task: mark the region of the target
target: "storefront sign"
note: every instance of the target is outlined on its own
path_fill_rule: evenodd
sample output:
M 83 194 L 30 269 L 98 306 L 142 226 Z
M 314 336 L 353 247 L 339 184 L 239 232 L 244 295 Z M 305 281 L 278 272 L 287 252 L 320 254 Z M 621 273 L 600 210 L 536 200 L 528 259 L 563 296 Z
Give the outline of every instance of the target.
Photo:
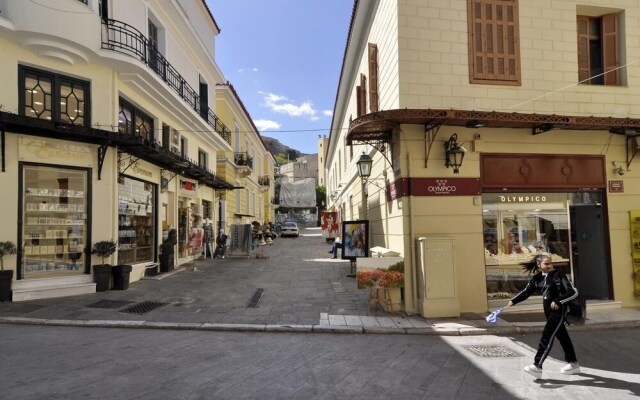
M 609 182 L 609 192 L 612 193 L 624 193 L 624 185 L 622 180 L 612 180 L 610 181 Z
M 70 143 L 57 142 L 40 139 L 24 138 L 24 137 L 20 139 L 20 152 L 28 153 L 34 156 L 39 160 L 45 160 L 58 159 L 65 160 L 90 161 L 90 149 L 86 146 Z
M 542 195 L 529 194 L 525 195 L 501 195 L 497 196 L 498 203 L 534 203 L 547 202 L 547 195 Z
M 195 181 L 189 180 L 185 178 L 179 178 L 179 195 L 184 197 L 195 198 L 196 196 L 196 192 L 199 184 Z
M 478 178 L 412 178 L 410 186 L 412 195 L 417 196 L 465 196 L 478 195 L 481 193 L 480 182 Z
M 132 166 L 132 169 L 134 173 L 139 175 L 143 175 L 147 177 L 152 177 L 153 175 L 154 174 L 150 171 L 142 168 L 138 162 L 134 162 Z

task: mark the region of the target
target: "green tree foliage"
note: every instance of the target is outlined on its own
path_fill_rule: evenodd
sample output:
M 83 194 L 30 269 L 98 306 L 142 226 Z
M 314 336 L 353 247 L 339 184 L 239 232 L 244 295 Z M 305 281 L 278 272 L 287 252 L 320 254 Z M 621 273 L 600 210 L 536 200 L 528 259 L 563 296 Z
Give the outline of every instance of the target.
M 322 186 L 316 186 L 316 206 L 322 209 L 324 209 L 323 203 L 325 202 L 326 196 L 326 187 Z

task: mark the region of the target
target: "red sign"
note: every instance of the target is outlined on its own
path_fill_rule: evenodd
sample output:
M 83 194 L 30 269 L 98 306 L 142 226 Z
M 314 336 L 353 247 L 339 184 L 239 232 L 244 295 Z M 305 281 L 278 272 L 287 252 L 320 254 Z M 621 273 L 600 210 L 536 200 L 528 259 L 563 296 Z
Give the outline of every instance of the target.
M 610 181 L 609 182 L 609 192 L 612 193 L 624 193 L 624 185 L 622 180 L 612 180 Z

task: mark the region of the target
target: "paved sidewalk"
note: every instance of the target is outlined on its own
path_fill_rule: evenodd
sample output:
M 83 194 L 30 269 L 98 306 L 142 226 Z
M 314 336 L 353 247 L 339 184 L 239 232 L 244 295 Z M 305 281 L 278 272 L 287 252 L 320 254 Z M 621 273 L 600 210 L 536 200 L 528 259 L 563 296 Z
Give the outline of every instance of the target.
M 126 291 L 111 291 L 79 296 L 0 304 L 0 323 L 171 329 L 306 332 L 455 335 L 509 334 L 541 331 L 544 323 L 540 319 L 540 312 L 516 319 L 523 322 L 508 322 L 502 319 L 495 325 L 487 324 L 483 315 L 466 315 L 460 318 L 428 320 L 421 317 L 387 313 L 377 307 L 368 314 L 368 290 L 357 290 L 348 261 L 330 259 L 329 246 L 321 237 L 319 228 L 302 229 L 300 238 L 277 238 L 273 245 L 263 247 L 265 259 L 239 258 L 197 261 L 195 272 L 191 266 L 182 266 L 171 273 L 132 283 Z M 599 329 L 628 328 L 640 327 L 640 309 L 609 309 L 590 311 L 585 325 L 570 327 L 575 331 Z

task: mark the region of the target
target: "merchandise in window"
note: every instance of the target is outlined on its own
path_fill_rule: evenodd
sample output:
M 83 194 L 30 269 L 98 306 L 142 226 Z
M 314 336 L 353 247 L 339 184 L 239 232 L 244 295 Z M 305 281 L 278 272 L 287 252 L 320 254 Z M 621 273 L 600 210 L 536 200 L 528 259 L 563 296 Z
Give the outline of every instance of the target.
M 119 222 L 118 259 L 119 264 L 134 264 L 154 261 L 155 254 L 154 249 L 156 241 L 155 216 L 155 209 L 156 185 L 126 177 L 120 177 L 118 188 L 119 202 L 118 206 Z
M 55 277 L 81 274 L 85 272 L 87 239 L 88 171 L 81 170 L 31 165 L 24 165 L 22 173 L 22 203 L 23 209 L 22 240 L 24 244 L 21 275 L 26 279 L 34 277 Z

